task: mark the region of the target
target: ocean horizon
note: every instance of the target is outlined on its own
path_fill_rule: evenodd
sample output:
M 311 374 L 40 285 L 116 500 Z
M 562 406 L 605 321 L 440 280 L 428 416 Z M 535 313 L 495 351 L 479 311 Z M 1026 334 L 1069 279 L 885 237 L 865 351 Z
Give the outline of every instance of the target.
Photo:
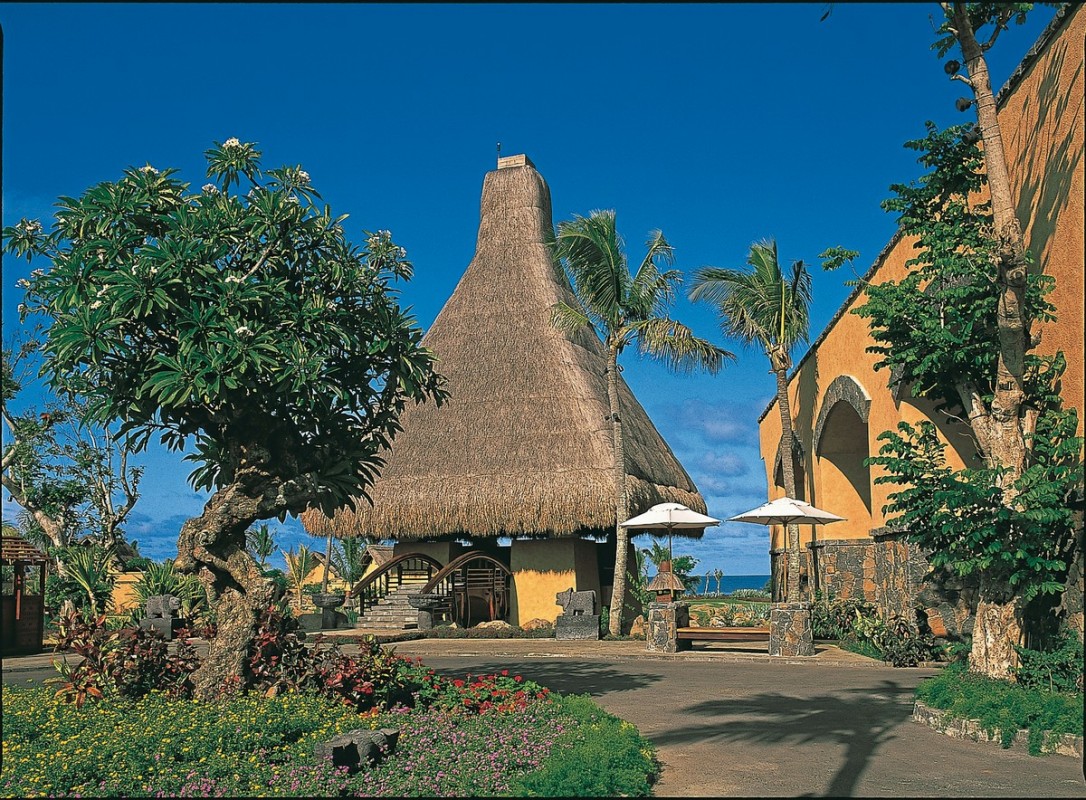
M 771 575 L 766 574 L 762 575 L 724 575 L 720 582 L 720 593 L 728 594 L 738 589 L 763 589 L 770 580 Z M 705 589 L 705 573 L 699 575 L 695 574 L 698 579 L 696 590 L 699 594 Z M 715 577 L 710 574 L 708 590 L 711 594 L 717 591 L 717 582 Z M 649 578 L 650 582 L 656 576 L 652 574 Z

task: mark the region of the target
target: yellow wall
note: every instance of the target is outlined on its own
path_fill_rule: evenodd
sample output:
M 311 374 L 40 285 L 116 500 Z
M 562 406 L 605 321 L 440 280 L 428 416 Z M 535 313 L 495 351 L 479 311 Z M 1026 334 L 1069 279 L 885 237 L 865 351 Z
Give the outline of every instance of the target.
M 112 589 L 111 596 L 114 614 L 123 614 L 139 604 L 134 589 L 135 585 L 143 578 L 143 572 L 126 572 L 117 575 Z
M 1086 33 L 1086 15 L 1079 6 L 1043 50 L 999 109 L 999 117 L 1028 245 L 1040 269 L 1056 278 L 1056 288 L 1049 297 L 1057 307 L 1058 323 L 1040 325 L 1043 336 L 1038 352 L 1047 354 L 1062 348 L 1070 363 L 1062 381 L 1065 405 L 1078 408 L 1081 434 L 1083 415 L 1083 371 L 1082 367 L 1084 226 L 1083 207 L 1083 44 Z M 826 390 L 838 375 L 851 375 L 871 399 L 865 442 L 868 454 L 876 454 L 881 443 L 876 440 L 879 433 L 896 427 L 898 421 L 943 420 L 925 401 L 904 397 L 896 401 L 887 387 L 888 371 L 874 372 L 875 355 L 865 352 L 871 341 L 867 321 L 849 312 L 866 301 L 860 294 L 842 310 L 806 356 L 788 387 L 796 431 L 803 447 L 808 502 L 849 519 L 818 529 L 818 539 L 867 538 L 870 530 L 885 525 L 882 508 L 892 487 L 872 483 L 881 471 L 874 466 L 869 473 L 870 511 L 832 457 L 825 453 L 828 438 L 823 436 L 823 452 L 820 456 L 812 439 Z M 781 436 L 780 411 L 774 403 L 760 422 L 760 443 L 772 499 L 785 494 L 774 478 L 775 459 Z M 902 239 L 884 256 L 873 281 L 898 280 L 905 275 L 905 261 L 912 257 L 914 239 Z M 972 449 L 966 437 L 940 424 L 941 432 L 957 449 L 948 449 L 948 465 L 959 468 Z M 771 527 L 771 549 L 785 547 L 783 527 Z M 801 542 L 810 542 L 811 528 L 802 526 Z
M 538 618 L 554 622 L 563 611 L 555 599 L 557 593 L 570 588 L 579 591 L 592 590 L 596 592 L 596 611 L 600 609 L 600 587 L 595 542 L 574 538 L 543 540 L 514 540 L 511 545 L 510 562 L 514 585 L 512 593 L 510 623 L 516 625 Z

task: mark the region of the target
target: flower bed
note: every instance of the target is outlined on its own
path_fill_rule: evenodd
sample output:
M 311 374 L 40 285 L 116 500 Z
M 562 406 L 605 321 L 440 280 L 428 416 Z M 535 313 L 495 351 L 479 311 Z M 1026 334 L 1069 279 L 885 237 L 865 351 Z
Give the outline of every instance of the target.
M 0 796 L 373 796 L 646 795 L 656 770 L 652 748 L 631 725 L 607 714 L 586 697 L 560 697 L 516 676 L 490 675 L 455 681 L 433 678 L 416 694 L 417 706 L 358 714 L 349 705 L 309 693 L 287 692 L 269 698 L 251 692 L 210 705 L 153 692 L 137 700 L 113 697 L 75 707 L 47 689 L 5 688 L 3 711 L 3 773 Z M 314 743 L 358 727 L 395 727 L 401 731 L 396 750 L 385 762 L 352 776 L 312 757 Z

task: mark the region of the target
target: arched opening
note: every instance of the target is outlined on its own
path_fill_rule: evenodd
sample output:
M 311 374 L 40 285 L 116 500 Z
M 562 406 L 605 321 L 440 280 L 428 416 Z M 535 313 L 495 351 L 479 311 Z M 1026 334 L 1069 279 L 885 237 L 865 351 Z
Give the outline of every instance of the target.
M 824 418 L 816 451 L 820 475 L 820 507 L 846 518 L 847 523 L 838 523 L 834 533 L 842 533 L 845 525 L 854 532 L 861 530 L 865 533 L 869 530 L 872 511 L 870 469 L 863 463 L 869 454 L 869 441 L 868 424 L 849 402 L 842 400 L 833 404 Z

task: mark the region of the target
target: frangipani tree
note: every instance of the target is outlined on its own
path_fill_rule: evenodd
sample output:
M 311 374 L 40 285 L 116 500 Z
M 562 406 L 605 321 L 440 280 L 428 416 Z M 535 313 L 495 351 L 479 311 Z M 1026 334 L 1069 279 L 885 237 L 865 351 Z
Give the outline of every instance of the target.
M 153 436 L 172 449 L 188 448 L 192 486 L 213 492 L 201 515 L 184 523 L 179 535 L 177 569 L 199 575 L 215 604 L 219 632 L 194 679 L 199 697 L 212 697 L 225 685 L 247 679 L 243 666 L 258 614 L 271 603 L 272 586 L 246 551 L 246 532 L 255 521 L 297 515 L 311 505 L 327 513 L 368 493 L 398 426 L 404 404 L 446 397 L 431 353 L 421 346 L 422 331 L 399 306 L 393 280 L 410 278 L 412 267 L 386 230 L 367 235 L 361 247 L 346 239 L 343 216 L 334 216 L 299 166 L 262 171 L 257 147 L 232 137 L 206 151 L 208 183 L 195 193 L 169 169 L 128 168 L 118 180 L 95 185 L 78 197 L 61 197 L 51 230 L 30 219 L 4 230 L 5 250 L 45 264 L 29 281 L 24 313 L 41 313 L 48 319 L 43 370 L 52 388 L 84 397 L 89 420 L 117 423 L 141 450 Z

